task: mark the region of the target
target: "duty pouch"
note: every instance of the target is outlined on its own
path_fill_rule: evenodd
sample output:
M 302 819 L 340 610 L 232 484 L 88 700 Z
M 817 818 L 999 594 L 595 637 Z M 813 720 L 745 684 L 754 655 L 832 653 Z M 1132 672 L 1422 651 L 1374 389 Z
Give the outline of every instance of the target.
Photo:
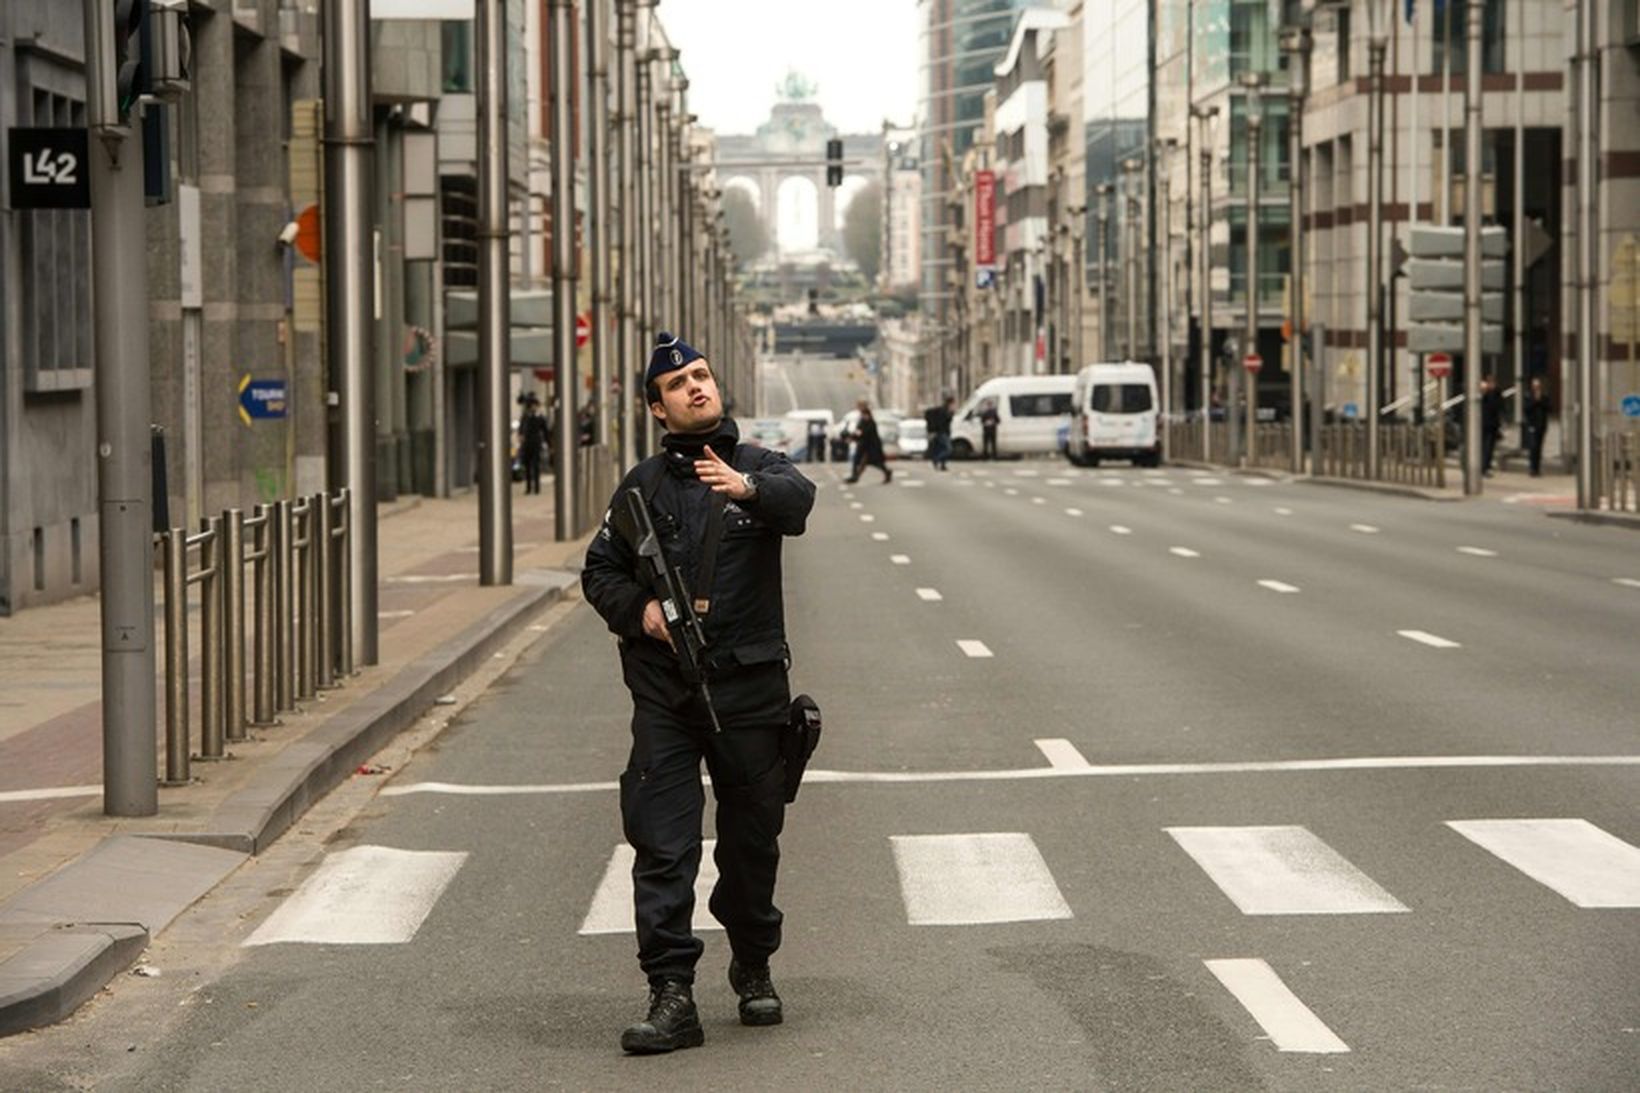
M 821 712 L 816 702 L 807 694 L 800 694 L 793 699 L 790 706 L 788 723 L 782 735 L 781 748 L 785 769 L 785 801 L 790 804 L 796 798 L 803 774 L 809 760 L 818 745 L 822 728 Z

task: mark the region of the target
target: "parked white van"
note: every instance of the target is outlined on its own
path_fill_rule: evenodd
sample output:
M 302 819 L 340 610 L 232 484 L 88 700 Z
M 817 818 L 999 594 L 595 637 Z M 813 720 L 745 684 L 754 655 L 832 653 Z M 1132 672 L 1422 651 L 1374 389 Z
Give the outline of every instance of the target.
M 1072 463 L 1083 466 L 1095 466 L 1103 459 L 1128 459 L 1135 465 L 1156 466 L 1160 463 L 1156 384 L 1153 368 L 1145 363 L 1092 363 L 1075 376 L 1074 405 L 1066 454 Z
M 1057 452 L 1061 446 L 1060 433 L 1068 424 L 1076 377 L 1069 375 L 1016 375 L 994 377 L 983 382 L 955 412 L 952 427 L 952 455 L 957 458 L 971 458 L 982 454 L 981 408 L 989 400 L 994 400 L 998 414 L 997 454 L 1004 456 Z

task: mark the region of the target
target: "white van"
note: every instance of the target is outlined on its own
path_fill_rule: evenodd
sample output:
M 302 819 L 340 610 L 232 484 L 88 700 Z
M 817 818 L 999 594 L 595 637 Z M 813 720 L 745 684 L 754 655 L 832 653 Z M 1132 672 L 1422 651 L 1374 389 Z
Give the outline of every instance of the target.
M 994 377 L 983 382 L 955 412 L 952 425 L 952 453 L 955 458 L 971 458 L 982 454 L 981 409 L 988 400 L 994 400 L 999 418 L 997 432 L 997 455 L 1008 456 L 1057 452 L 1061 446 L 1060 433 L 1068 423 L 1076 377 L 1069 375 L 1017 375 Z
M 1075 378 L 1074 405 L 1066 453 L 1071 462 L 1083 466 L 1095 466 L 1103 459 L 1128 459 L 1135 465 L 1156 466 L 1160 463 L 1156 383 L 1153 369 L 1145 363 L 1094 363 L 1082 369 Z

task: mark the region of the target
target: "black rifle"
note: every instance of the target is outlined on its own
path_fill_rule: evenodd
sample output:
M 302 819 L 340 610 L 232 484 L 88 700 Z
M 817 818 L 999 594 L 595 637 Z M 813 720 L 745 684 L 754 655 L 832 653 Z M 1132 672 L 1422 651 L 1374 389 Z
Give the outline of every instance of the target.
M 681 575 L 667 557 L 662 547 L 647 503 L 640 488 L 633 487 L 626 489 L 624 499 L 633 535 L 633 544 L 663 612 L 674 652 L 678 655 L 685 681 L 698 685 L 715 732 L 722 731 L 710 694 L 706 656 L 707 642 L 701 622 Z

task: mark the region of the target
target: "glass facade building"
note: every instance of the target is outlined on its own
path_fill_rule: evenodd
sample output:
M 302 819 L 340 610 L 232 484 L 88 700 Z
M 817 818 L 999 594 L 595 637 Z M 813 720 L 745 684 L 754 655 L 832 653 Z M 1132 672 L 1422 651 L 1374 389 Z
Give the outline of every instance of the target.
M 1008 49 L 1017 10 L 1030 5 L 1022 0 L 919 0 L 919 93 L 918 116 L 923 185 L 920 305 L 925 322 L 943 328 L 956 289 L 949 280 L 954 264 L 947 242 L 953 219 L 948 203 L 954 188 L 954 173 L 984 120 L 984 95 L 995 86 L 994 68 Z

